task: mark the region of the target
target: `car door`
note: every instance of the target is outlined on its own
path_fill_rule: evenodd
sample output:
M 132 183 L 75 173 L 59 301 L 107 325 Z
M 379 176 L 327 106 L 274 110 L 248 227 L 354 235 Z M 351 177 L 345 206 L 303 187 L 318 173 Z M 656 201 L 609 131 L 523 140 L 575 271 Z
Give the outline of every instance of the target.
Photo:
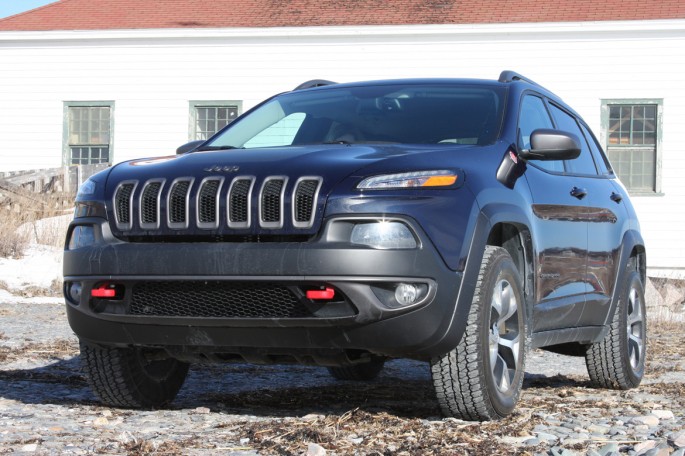
M 622 198 L 616 193 L 608 174 L 598 172 L 599 163 L 594 158 L 587 137 L 590 131 L 584 130 L 574 115 L 551 101 L 549 106 L 557 128 L 574 134 L 578 137 L 581 150 L 579 157 L 565 162 L 566 172 L 573 180 L 576 191 L 586 206 L 586 218 L 588 233 L 587 265 L 585 275 L 586 290 L 585 305 L 582 312 L 574 315 L 576 326 L 591 326 L 602 324 L 607 313 L 617 271 L 623 226 L 626 221 L 626 212 L 621 202 Z
M 587 206 L 583 196 L 577 193 L 582 184 L 577 177 L 567 174 L 563 161 L 529 161 L 525 176 L 532 194 L 531 214 L 534 247 L 536 252 L 536 281 L 533 332 L 563 328 L 575 323 L 582 315 L 585 302 L 585 295 L 588 291 L 586 272 L 588 240 Z M 519 146 L 525 148 L 530 148 L 529 139 L 532 131 L 539 128 L 555 128 L 543 97 L 528 93 L 522 100 L 519 117 Z
M 588 265 L 587 270 L 588 282 L 591 286 L 590 293 L 587 297 L 587 305 L 583 320 L 589 325 L 602 324 L 613 294 L 620 264 L 620 254 L 624 233 L 629 230 L 630 220 L 624 197 L 626 191 L 621 188 L 609 166 L 607 160 L 591 132 L 581 121 L 579 124 L 586 142 L 583 147 L 587 144 L 598 168 L 598 176 L 589 180 L 587 185 L 589 214 L 588 235 Z

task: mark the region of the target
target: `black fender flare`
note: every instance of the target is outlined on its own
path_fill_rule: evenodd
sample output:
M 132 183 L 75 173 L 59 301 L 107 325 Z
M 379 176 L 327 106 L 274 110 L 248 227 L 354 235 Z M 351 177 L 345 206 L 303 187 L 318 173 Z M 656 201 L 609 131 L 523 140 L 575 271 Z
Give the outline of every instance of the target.
M 507 223 L 527 227 L 531 226 L 524 210 L 516 205 L 501 203 L 492 203 L 481 209 L 475 217 L 475 222 L 471 224 L 463 245 L 461 257 L 465 259 L 462 278 L 452 315 L 443 335 L 436 344 L 426 349 L 425 352 L 436 353 L 446 353 L 458 345 L 465 330 L 468 316 L 473 299 L 484 252 L 492 230 L 498 223 Z M 526 302 L 528 316 L 532 314 L 531 302 Z
M 622 241 L 619 257 L 619 266 L 617 274 L 615 278 L 614 287 L 608 312 L 602 328 L 597 337 L 591 342 L 598 342 L 604 339 L 608 331 L 617 308 L 623 287 L 621 285 L 631 271 L 637 270 L 644 286 L 646 287 L 646 251 L 643 238 L 639 232 L 631 229 L 625 232 Z M 632 254 L 637 249 L 638 253 L 637 264 L 632 259 Z

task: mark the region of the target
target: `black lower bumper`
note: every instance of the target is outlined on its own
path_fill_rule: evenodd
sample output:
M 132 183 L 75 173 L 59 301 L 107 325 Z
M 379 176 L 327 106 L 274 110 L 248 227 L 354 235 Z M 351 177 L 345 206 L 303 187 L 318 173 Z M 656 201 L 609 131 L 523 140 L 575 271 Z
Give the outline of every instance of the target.
M 323 243 L 132 243 L 108 241 L 66 252 L 64 260 L 65 291 L 69 323 L 79 339 L 92 343 L 120 346 L 142 346 L 159 347 L 178 352 L 222 353 L 269 360 L 269 354 L 312 355 L 315 362 L 318 355 L 334 352 L 362 351 L 378 355 L 424 359 L 444 353 L 455 346 L 461 337 L 468 309 L 457 303 L 463 275 L 447 268 L 439 255 L 428 242 L 414 250 L 380 250 Z M 277 284 L 296 291 L 316 287 L 331 287 L 349 308 L 345 311 L 339 302 L 330 302 L 339 309 L 327 313 L 326 302 L 316 304 L 318 310 L 309 315 L 252 317 L 248 318 L 187 315 L 131 314 L 132 297 L 136 284 L 159 283 Z M 390 290 L 398 283 L 425 284 L 426 294 L 415 303 L 404 306 L 389 306 L 380 290 Z M 91 290 L 103 283 L 120 287 L 116 298 L 92 297 Z

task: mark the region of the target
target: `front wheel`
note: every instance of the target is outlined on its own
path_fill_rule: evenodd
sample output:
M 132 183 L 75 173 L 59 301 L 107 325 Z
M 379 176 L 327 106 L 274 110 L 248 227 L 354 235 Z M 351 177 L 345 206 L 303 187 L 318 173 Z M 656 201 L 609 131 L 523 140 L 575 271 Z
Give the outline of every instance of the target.
M 148 351 L 138 348 L 102 347 L 89 345 L 82 342 L 80 346 L 82 363 L 86 372 L 90 386 L 104 404 L 117 407 L 134 408 L 150 408 L 164 406 L 172 401 L 185 381 L 189 365 L 172 358 L 164 357 L 160 351 Z
M 490 420 L 502 418 L 512 412 L 520 395 L 524 374 L 527 323 L 525 301 L 518 272 L 508 252 L 501 247 L 487 246 L 483 258 L 476 288 L 469 313 L 465 332 L 457 347 L 444 355 L 431 360 L 431 369 L 434 386 L 439 404 L 445 415 L 467 420 Z
M 624 390 L 637 387 L 640 383 L 644 374 L 647 341 L 646 332 L 646 314 L 644 290 L 638 271 L 630 271 L 624 281 L 616 310 L 608 333 L 602 341 L 589 345 L 585 356 L 588 372 L 591 379 L 596 385 L 606 388 Z

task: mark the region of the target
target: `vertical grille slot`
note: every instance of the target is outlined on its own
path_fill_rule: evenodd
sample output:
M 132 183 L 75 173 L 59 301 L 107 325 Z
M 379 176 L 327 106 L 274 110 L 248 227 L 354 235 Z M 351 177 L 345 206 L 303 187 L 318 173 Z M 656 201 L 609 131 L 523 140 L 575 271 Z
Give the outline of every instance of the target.
M 168 222 L 169 228 L 180 229 L 188 228 L 188 209 L 189 191 L 192 183 L 192 179 L 185 179 L 181 180 L 176 180 L 171 186 L 169 191 L 167 203 Z
M 217 228 L 219 220 L 218 214 L 219 210 L 219 192 L 223 179 L 210 178 L 203 181 L 200 186 L 197 196 L 197 219 L 198 227 L 203 228 Z
M 287 178 L 283 177 L 268 177 L 262 186 L 260 198 L 260 225 L 264 228 L 279 228 L 283 227 L 283 199 Z
M 246 178 L 238 177 L 232 183 L 228 193 L 228 226 L 231 228 L 249 228 L 251 223 L 250 208 L 251 196 L 255 178 L 251 177 Z
M 164 181 L 149 181 L 144 187 L 140 199 L 140 226 L 144 229 L 159 229 L 159 211 L 160 213 L 159 200 L 160 192 Z
M 314 221 L 318 192 L 321 185 L 321 178 L 315 177 L 304 177 L 299 179 L 295 186 L 292 202 L 293 220 L 293 225 L 298 228 L 307 228 L 311 227 Z
M 115 215 L 117 228 L 123 230 L 130 230 L 132 226 L 132 197 L 136 186 L 136 182 L 124 182 L 120 184 L 115 193 L 114 202 Z

